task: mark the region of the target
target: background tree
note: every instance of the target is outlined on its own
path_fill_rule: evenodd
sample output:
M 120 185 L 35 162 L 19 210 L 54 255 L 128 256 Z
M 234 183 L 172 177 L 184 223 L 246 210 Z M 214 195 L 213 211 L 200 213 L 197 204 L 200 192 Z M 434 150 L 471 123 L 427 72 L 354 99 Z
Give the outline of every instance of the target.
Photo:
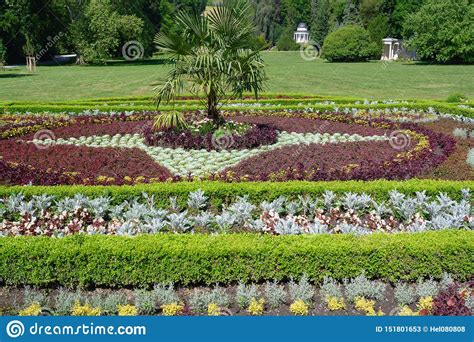
M 6 52 L 7 54 L 6 48 L 3 44 L 3 42 L 0 38 L 0 66 L 4 66 L 6 62 Z
M 236 97 L 242 97 L 243 93 L 247 91 L 254 92 L 255 98 L 262 89 L 265 78 L 263 61 L 258 50 L 253 50 L 252 39 L 255 33 L 255 27 L 252 22 L 252 18 L 248 2 L 241 0 L 224 0 L 222 5 L 215 8 L 205 16 L 195 12 L 181 11 L 175 16 L 178 32 L 174 34 L 170 29 L 160 32 L 156 37 L 155 41 L 160 51 L 166 53 L 173 63 L 165 83 L 158 89 L 157 100 L 158 106 L 162 101 L 171 102 L 187 85 L 191 92 L 197 95 L 204 93 L 208 117 L 212 119 L 217 126 L 224 121 L 219 112 L 218 105 L 229 93 Z
M 416 13 L 409 15 L 405 22 L 404 31 L 407 46 L 416 49 L 418 56 L 426 60 L 433 60 L 440 63 L 453 62 L 465 62 L 470 63 L 474 62 L 474 15 L 474 5 L 467 0 L 428 0 Z
M 298 50 L 300 49 L 300 45 L 294 41 L 293 35 L 294 33 L 294 29 L 288 28 L 286 28 L 281 34 L 278 40 L 276 45 L 278 50 L 281 51 L 293 51 Z
M 298 24 L 301 22 L 308 24 L 311 22 L 311 1 L 305 0 L 282 0 L 282 6 L 283 26 L 289 29 L 295 30 Z
M 8 58 L 11 63 L 19 63 L 24 61 L 23 47 L 26 42 L 26 34 L 37 45 L 40 50 L 44 48 L 48 42 L 48 37 L 52 38 L 61 33 L 61 39 L 53 46 L 48 48 L 47 54 L 41 57 L 45 60 L 58 53 L 78 53 L 80 58 L 83 49 L 91 46 L 93 42 L 89 39 L 91 27 L 88 15 L 88 9 L 92 3 L 98 1 L 86 0 L 0 0 L 0 37 L 8 49 Z M 142 20 L 144 29 L 132 40 L 137 40 L 143 45 L 146 56 L 150 56 L 154 51 L 154 45 L 153 40 L 155 35 L 163 25 L 172 26 L 171 15 L 177 8 L 185 8 L 203 11 L 206 4 L 206 0 L 134 0 L 132 7 L 129 0 L 103 0 L 102 6 L 107 6 L 108 10 L 126 18 L 136 17 Z M 121 58 L 121 52 L 119 48 L 107 49 L 106 58 Z M 122 27 L 119 36 L 119 44 L 124 43 L 126 28 Z M 135 19 L 132 23 L 138 23 Z
M 383 1 L 384 0 L 362 0 L 360 1 L 359 12 L 361 22 L 365 25 L 367 25 L 376 17 L 381 14 L 381 8 Z
M 310 26 L 311 40 L 321 45 L 328 33 L 329 29 L 329 0 L 312 0 L 311 5 L 312 20 Z
M 38 0 L 34 1 L 24 0 L 11 0 L 13 1 L 0 0 L 0 40 L 2 38 L 9 51 L 9 58 L 17 61 L 15 62 L 24 62 L 24 48 L 28 39 L 30 44 L 36 48 L 45 46 L 48 42 L 48 37 L 52 37 L 64 30 L 64 26 L 55 18 L 54 13 L 56 9 L 55 5 L 46 0 Z M 48 51 L 49 55 L 54 54 L 55 50 L 54 47 Z
M 397 0 L 394 4 L 392 10 L 390 14 L 390 34 L 394 37 L 403 37 L 403 25 L 409 15 L 415 13 L 423 4 L 424 0 Z
M 108 0 L 91 0 L 85 12 L 85 20 L 88 26 L 83 29 L 86 33 L 79 42 L 78 47 L 86 61 L 104 62 L 111 56 L 113 51 L 119 49 L 120 45 L 130 40 L 137 40 L 143 29 L 143 21 L 138 17 L 131 15 L 121 15 L 113 9 Z
M 344 10 L 343 14 L 342 23 L 344 25 L 357 24 L 360 22 L 359 11 L 358 7 L 354 0 L 347 0 Z
M 384 15 L 377 15 L 376 17 L 370 20 L 367 26 L 367 29 L 372 40 L 374 42 L 380 46 L 381 52 L 383 48 L 382 43 L 382 39 L 387 37 L 389 34 L 389 18 Z
M 276 43 L 278 37 L 281 31 L 280 18 L 280 1 L 270 0 L 253 0 L 252 5 L 254 9 L 254 21 L 258 35 L 263 35 L 264 38 L 272 44 L 272 45 Z

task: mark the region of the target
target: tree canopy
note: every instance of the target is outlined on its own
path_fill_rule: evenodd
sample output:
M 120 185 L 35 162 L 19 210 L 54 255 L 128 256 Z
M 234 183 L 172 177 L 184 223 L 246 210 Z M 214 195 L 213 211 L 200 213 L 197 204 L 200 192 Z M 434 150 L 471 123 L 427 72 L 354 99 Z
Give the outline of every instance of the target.
M 78 53 L 85 62 L 102 62 L 108 59 L 122 58 L 122 47 L 129 41 L 139 42 L 144 56 L 151 56 L 154 51 L 153 37 L 164 27 L 176 29 L 176 23 L 172 19 L 175 12 L 184 9 L 202 13 L 208 5 L 220 5 L 220 0 L 133 0 L 133 6 L 126 0 L 0 0 L 0 37 L 6 49 L 6 62 L 17 63 L 24 61 L 25 49 L 37 51 L 46 50 L 41 59 L 48 59 L 55 54 L 66 53 Z M 465 0 L 260 0 L 248 0 L 251 6 L 250 15 L 255 26 L 254 43 L 264 46 L 279 46 L 288 51 L 297 47 L 292 43 L 294 30 L 301 21 L 307 24 L 311 34 L 311 40 L 320 46 L 329 34 L 346 25 L 356 24 L 368 30 L 370 39 L 382 48 L 380 40 L 384 37 L 405 38 L 412 46 L 417 48 L 422 58 L 442 62 L 471 60 L 454 55 L 454 51 L 463 55 L 469 54 L 472 46 L 472 1 Z M 436 46 L 436 50 L 430 50 L 430 46 Z
M 452 62 L 466 62 L 470 63 L 474 62 L 474 4 L 470 3 L 466 0 L 428 0 L 418 11 L 410 15 L 404 26 L 404 33 L 407 39 L 406 43 L 417 51 L 418 56 L 427 60 L 434 60 L 441 63 Z

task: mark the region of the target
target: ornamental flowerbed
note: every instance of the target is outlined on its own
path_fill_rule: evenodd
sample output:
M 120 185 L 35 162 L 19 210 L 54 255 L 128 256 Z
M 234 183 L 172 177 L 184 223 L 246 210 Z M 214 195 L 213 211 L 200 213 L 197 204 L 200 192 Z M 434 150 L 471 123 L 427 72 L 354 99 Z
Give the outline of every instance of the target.
M 137 112 L 109 113 L 91 112 L 79 115 L 25 115 L 21 120 L 15 115 L 4 116 L 0 132 L 3 138 L 0 142 L 0 167 L 3 183 L 45 185 L 68 184 L 130 184 L 188 180 L 213 180 L 236 181 L 261 180 L 279 181 L 296 180 L 339 180 L 406 179 L 427 174 L 442 164 L 456 150 L 456 140 L 451 136 L 420 126 L 420 113 L 407 111 L 389 120 L 387 112 L 368 112 L 341 110 L 320 112 L 309 110 L 299 110 L 227 112 L 227 124 L 233 129 L 207 133 L 199 131 L 207 125 L 205 121 L 193 121 L 193 129 L 178 134 L 170 130 L 158 132 L 151 129 L 156 112 Z M 199 117 L 199 112 L 184 114 L 192 118 Z M 412 123 L 405 122 L 407 117 L 412 119 Z M 436 114 L 428 113 L 428 119 Z
M 181 316 L 219 316 L 242 315 L 252 316 L 269 315 L 284 315 L 303 316 L 312 315 L 421 316 L 433 315 L 440 316 L 468 316 L 474 312 L 474 284 L 470 282 L 464 283 L 456 282 L 449 273 L 444 273 L 439 282 L 432 279 L 423 280 L 413 283 L 399 282 L 394 285 L 367 279 L 364 274 L 340 282 L 330 277 L 325 277 L 321 283 L 314 285 L 306 276 L 286 282 L 268 281 L 264 283 L 239 283 L 235 286 L 189 287 L 180 287 L 173 284 L 156 284 L 150 289 L 130 289 L 116 290 L 100 289 L 85 291 L 62 288 L 47 291 L 32 287 L 20 288 L 0 288 L 0 313 L 24 316 L 57 315 L 88 316 L 125 316 L 148 315 Z
M 0 260 L 0 314 L 26 315 L 471 315 L 473 313 L 473 183 L 474 176 L 467 152 L 473 148 L 471 109 L 435 103 L 433 109 L 418 101 L 368 101 L 297 96 L 263 97 L 260 103 L 248 100 L 232 101 L 222 106 L 225 121 L 217 126 L 198 110 L 198 98 L 180 99 L 174 108 L 163 108 L 162 112 L 151 111 L 149 98 L 108 99 L 59 104 L 6 104 L 4 109 L 32 110 L 38 113 L 0 115 Z M 174 120 L 184 126 L 156 126 L 166 118 Z M 467 181 L 438 181 L 438 178 Z M 57 113 L 42 113 L 43 108 Z
M 184 131 L 177 131 L 173 129 L 167 129 L 159 131 L 155 131 L 152 124 L 145 125 L 143 129 L 146 144 L 150 146 L 158 146 L 174 148 L 183 148 L 189 150 L 205 150 L 209 151 L 226 149 L 235 150 L 250 149 L 265 145 L 275 144 L 277 141 L 277 133 L 276 129 L 269 125 L 259 124 L 252 124 L 243 122 L 229 121 L 224 124 L 215 131 L 212 130 L 212 121 L 207 119 L 203 119 L 194 123 Z
M 472 230 L 474 226 L 471 203 L 472 196 L 468 189 L 463 189 L 460 194 L 461 200 L 454 200 L 443 192 L 431 197 L 422 191 L 410 196 L 394 190 L 389 192 L 387 201 L 375 200 L 370 194 L 347 192 L 341 195 L 327 190 L 320 196 L 299 195 L 295 200 L 281 196 L 272 201 L 264 201 L 254 204 L 244 197 L 236 197 L 229 203 L 221 207 L 213 206 L 208 196 L 201 190 L 190 192 L 185 205 L 179 205 L 176 197 L 169 197 L 166 207 L 156 207 L 154 196 L 145 193 L 139 198 L 130 198 L 120 203 L 113 203 L 112 198 L 102 196 L 91 198 L 78 194 L 73 197 L 58 198 L 48 195 L 35 195 L 27 199 L 20 193 L 8 196 L 0 200 L 0 237 L 25 235 L 34 236 L 62 237 L 76 234 L 99 235 L 121 235 L 132 236 L 144 234 L 177 233 L 195 233 L 218 234 L 249 232 L 248 233 L 279 235 L 322 234 L 346 234 L 365 235 L 374 233 L 421 232 L 429 230 L 457 229 Z

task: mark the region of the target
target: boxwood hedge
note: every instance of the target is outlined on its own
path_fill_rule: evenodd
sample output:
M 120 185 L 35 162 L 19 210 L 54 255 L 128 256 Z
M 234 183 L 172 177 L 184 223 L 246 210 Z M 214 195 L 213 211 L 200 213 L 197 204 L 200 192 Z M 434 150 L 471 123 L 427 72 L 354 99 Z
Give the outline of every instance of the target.
M 138 197 L 144 192 L 155 195 L 156 205 L 162 207 L 169 205 L 169 197 L 176 197 L 179 204 L 184 204 L 187 199 L 189 192 L 200 189 L 204 191 L 209 198 L 212 205 L 217 206 L 233 201 L 238 196 L 247 196 L 250 201 L 257 204 L 265 200 L 270 201 L 281 196 L 293 199 L 300 195 L 320 195 L 328 189 L 337 193 L 352 192 L 359 193 L 363 192 L 371 194 L 375 199 L 382 200 L 387 199 L 389 191 L 394 189 L 406 194 L 413 194 L 418 191 L 425 191 L 429 195 L 437 195 L 442 191 L 458 201 L 461 197 L 461 189 L 469 189 L 474 190 L 474 181 L 417 180 L 413 179 L 405 181 L 389 181 L 385 180 L 367 181 L 343 181 L 315 182 L 299 181 L 277 182 L 248 182 L 234 183 L 214 181 L 165 183 L 146 184 L 129 186 L 0 186 L 0 198 L 20 192 L 28 198 L 34 195 L 49 194 L 58 198 L 71 197 L 78 193 L 89 197 L 110 196 L 114 203 L 119 203 L 134 197 Z
M 466 280 L 474 275 L 474 232 L 449 230 L 436 232 L 387 234 L 376 234 L 360 237 L 345 235 L 278 236 L 251 234 L 205 235 L 200 234 L 179 235 L 167 234 L 135 237 L 111 236 L 75 236 L 61 239 L 30 237 L 0 238 L 0 280 L 7 285 L 68 286 L 95 287 L 149 286 L 155 283 L 174 282 L 180 284 L 226 284 L 243 281 L 285 280 L 305 274 L 318 283 L 325 275 L 340 279 L 357 276 L 363 272 L 369 277 L 394 282 L 399 280 L 414 281 L 423 277 L 439 277 L 447 271 L 459 280 Z
M 428 100 L 410 100 L 409 103 L 386 103 L 380 102 L 376 104 L 365 104 L 363 99 L 344 97 L 334 97 L 296 94 L 288 94 L 288 97 L 282 98 L 274 94 L 268 94 L 261 97 L 258 102 L 265 103 L 269 106 L 255 108 L 264 111 L 272 111 L 284 109 L 297 110 L 309 106 L 321 111 L 334 109 L 334 105 L 321 102 L 326 101 L 335 102 L 340 109 L 349 108 L 369 109 L 402 108 L 421 110 L 427 110 L 431 108 L 443 113 L 447 113 L 474 118 L 474 110 L 466 107 L 462 108 L 456 104 L 438 101 Z M 80 112 L 85 110 L 96 109 L 104 111 L 128 111 L 132 110 L 143 111 L 152 111 L 156 110 L 156 105 L 151 101 L 149 97 L 126 97 L 122 98 L 108 98 L 70 101 L 64 102 L 4 102 L 0 103 L 0 113 L 31 112 Z M 184 98 L 178 101 L 179 109 L 185 111 L 191 111 L 203 108 L 196 99 L 186 99 Z M 160 107 L 160 111 L 176 110 L 177 106 L 165 106 Z M 256 100 L 243 100 L 244 103 L 251 104 Z M 229 106 L 225 106 L 221 108 L 231 110 L 236 108 Z M 356 105 L 356 101 L 361 102 Z M 237 104 L 241 101 L 235 101 Z

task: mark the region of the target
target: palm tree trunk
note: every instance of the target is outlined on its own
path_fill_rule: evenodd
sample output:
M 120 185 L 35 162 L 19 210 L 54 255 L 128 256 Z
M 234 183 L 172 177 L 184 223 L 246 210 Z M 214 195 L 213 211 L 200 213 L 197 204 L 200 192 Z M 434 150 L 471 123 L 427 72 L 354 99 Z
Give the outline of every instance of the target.
M 214 123 L 218 126 L 222 124 L 224 120 L 221 116 L 217 107 L 218 103 L 217 95 L 216 95 L 215 91 L 211 88 L 208 95 L 207 104 L 207 110 L 208 118 L 212 119 Z

